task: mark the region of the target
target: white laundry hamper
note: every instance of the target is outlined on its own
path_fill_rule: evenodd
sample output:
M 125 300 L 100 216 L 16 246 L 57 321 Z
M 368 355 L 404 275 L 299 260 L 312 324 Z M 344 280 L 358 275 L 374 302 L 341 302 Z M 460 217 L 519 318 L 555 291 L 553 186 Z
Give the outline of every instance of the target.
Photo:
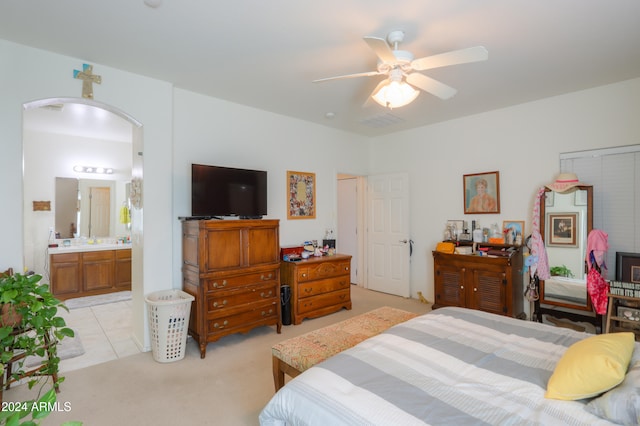
M 158 362 L 166 363 L 183 359 L 185 355 L 191 304 L 195 299 L 192 295 L 180 290 L 175 289 L 151 293 L 146 296 L 150 334 L 153 358 Z

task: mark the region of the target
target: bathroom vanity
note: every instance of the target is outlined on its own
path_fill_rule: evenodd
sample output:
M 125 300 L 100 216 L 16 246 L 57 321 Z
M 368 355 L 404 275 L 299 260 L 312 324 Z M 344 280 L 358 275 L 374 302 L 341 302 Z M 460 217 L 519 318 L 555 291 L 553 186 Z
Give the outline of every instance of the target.
M 82 244 L 48 249 L 50 265 L 50 284 L 53 295 L 62 300 L 78 297 L 102 294 L 127 290 L 131 290 L 131 244 Z

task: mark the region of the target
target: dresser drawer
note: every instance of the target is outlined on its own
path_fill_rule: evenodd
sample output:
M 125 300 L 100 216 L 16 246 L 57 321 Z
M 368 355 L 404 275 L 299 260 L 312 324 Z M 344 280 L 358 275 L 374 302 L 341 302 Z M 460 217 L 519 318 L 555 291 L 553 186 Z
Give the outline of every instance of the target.
M 279 268 L 260 272 L 231 276 L 224 276 L 219 278 L 209 279 L 205 279 L 205 292 L 213 292 L 223 290 L 230 290 L 236 288 L 243 287 L 248 285 L 264 283 L 268 282 L 277 283 L 279 278 Z
M 319 280 L 299 284 L 298 289 L 298 298 L 304 298 L 314 296 L 339 290 L 349 289 L 350 283 L 350 275 L 344 275 L 338 277 Z
M 207 296 L 206 300 L 208 313 L 212 313 L 224 315 L 230 310 L 246 304 L 272 299 L 274 302 L 279 301 L 279 296 L 277 293 L 277 285 L 271 281 L 270 283 L 242 288 L 238 288 L 234 290 L 216 292 Z
M 242 311 L 232 315 L 228 315 L 218 318 L 207 318 L 207 333 L 212 334 L 221 333 L 228 334 L 234 329 L 246 327 L 252 323 L 257 323 L 272 319 L 277 319 L 278 314 L 277 303 L 274 301 L 261 304 L 249 305 L 250 310 Z
M 302 315 L 322 308 L 347 302 L 350 300 L 350 289 L 346 289 L 330 293 L 327 293 L 316 296 L 300 299 L 297 303 L 298 313 Z
M 328 261 L 317 264 L 313 264 L 297 267 L 297 278 L 299 282 L 314 280 L 332 277 L 350 273 L 350 261 L 338 261 L 334 262 Z

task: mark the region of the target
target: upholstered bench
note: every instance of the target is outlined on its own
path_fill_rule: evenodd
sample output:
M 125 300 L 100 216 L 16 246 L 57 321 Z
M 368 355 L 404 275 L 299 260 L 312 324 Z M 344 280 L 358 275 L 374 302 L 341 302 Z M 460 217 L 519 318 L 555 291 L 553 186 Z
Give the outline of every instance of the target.
M 284 386 L 284 374 L 294 377 L 316 364 L 367 339 L 380 333 L 397 324 L 418 316 L 418 314 L 389 307 L 382 307 L 377 309 L 278 343 L 272 347 L 272 354 L 274 382 L 276 391 Z

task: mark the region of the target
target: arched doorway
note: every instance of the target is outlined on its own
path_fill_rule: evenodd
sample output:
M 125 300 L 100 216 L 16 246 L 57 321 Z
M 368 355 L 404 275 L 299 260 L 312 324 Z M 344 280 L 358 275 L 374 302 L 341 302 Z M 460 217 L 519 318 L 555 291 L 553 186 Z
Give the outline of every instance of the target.
M 23 216 L 24 266 L 47 277 L 46 241 L 54 224 L 53 213 L 47 215 L 32 211 L 31 206 L 32 201 L 38 199 L 54 200 L 54 180 L 57 175 L 73 176 L 71 170 L 74 165 L 90 165 L 112 166 L 104 162 L 113 162 L 115 166 L 112 175 L 132 181 L 142 182 L 143 166 L 141 155 L 143 151 L 142 124 L 128 114 L 113 106 L 92 100 L 81 98 L 48 98 L 29 102 L 23 105 L 23 199 L 24 207 Z M 131 208 L 131 224 L 128 230 L 132 243 L 132 303 L 137 311 L 144 311 L 143 287 L 142 206 L 138 205 Z M 100 140 L 90 149 L 91 153 L 77 149 L 62 153 L 52 149 L 29 154 L 25 141 L 31 131 L 56 133 L 54 139 L 69 139 L 73 142 L 70 146 L 81 144 L 86 140 Z M 113 158 L 113 153 L 102 154 L 97 147 L 102 146 L 110 141 L 126 145 L 128 170 Z M 144 325 L 141 315 L 134 315 L 133 320 L 134 338 L 136 342 L 144 342 Z M 31 120 L 35 112 L 45 112 L 50 113 L 48 117 L 40 117 L 39 130 L 33 130 Z M 29 155 L 36 157 L 39 164 L 31 168 Z M 96 132 L 103 132 L 102 137 L 96 136 Z M 117 152 L 124 152 L 121 146 Z M 34 184 L 33 179 L 41 181 Z M 123 132 L 127 141 L 123 141 Z

